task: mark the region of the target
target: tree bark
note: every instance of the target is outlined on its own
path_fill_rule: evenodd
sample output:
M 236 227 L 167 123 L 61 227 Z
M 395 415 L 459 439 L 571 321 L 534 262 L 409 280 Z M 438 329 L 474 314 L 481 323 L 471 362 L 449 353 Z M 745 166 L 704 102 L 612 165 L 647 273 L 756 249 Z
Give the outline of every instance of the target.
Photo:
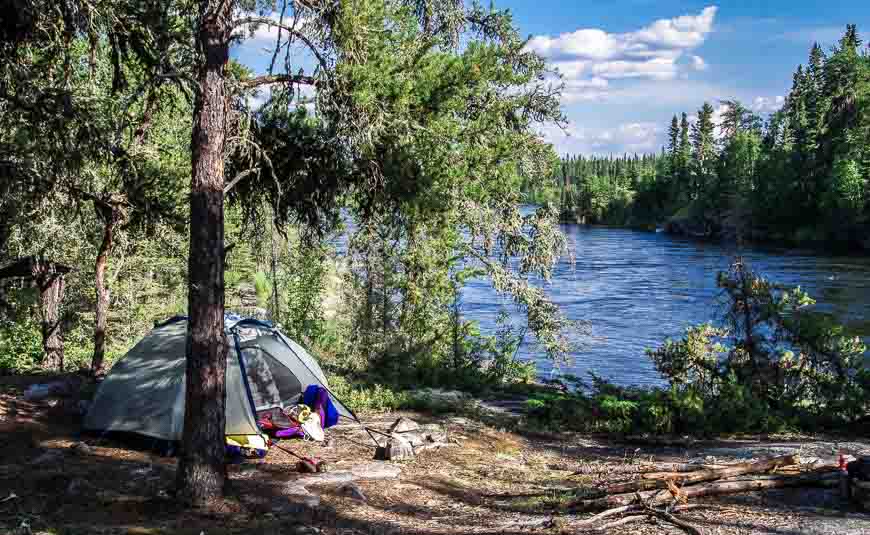
M 270 230 L 271 246 L 271 261 L 270 265 L 272 288 L 272 319 L 276 324 L 280 322 L 280 309 L 279 294 L 277 270 L 278 256 L 275 219 L 273 214 Z
M 225 0 L 200 0 L 198 47 L 201 60 L 194 111 L 192 141 L 192 176 L 190 202 L 190 230 L 188 311 L 189 315 L 187 351 L 184 429 L 176 483 L 180 498 L 197 506 L 222 495 L 226 480 L 225 453 L 225 381 L 227 350 L 224 328 L 224 229 L 223 206 L 224 166 L 223 159 L 226 129 L 225 67 L 229 57 L 230 17 L 233 2 Z
M 59 315 L 59 305 L 63 298 L 65 285 L 64 276 L 49 274 L 37 278 L 40 294 L 41 329 L 43 349 L 43 358 L 41 368 L 47 371 L 63 371 L 64 363 L 64 352 Z
M 91 373 L 96 376 L 103 372 L 108 311 L 110 298 L 109 290 L 106 285 L 105 278 L 109 252 L 113 244 L 115 220 L 110 208 L 108 218 L 104 218 L 103 239 L 99 249 L 95 264 L 95 286 L 96 296 L 94 342 L 94 351 L 91 364 Z

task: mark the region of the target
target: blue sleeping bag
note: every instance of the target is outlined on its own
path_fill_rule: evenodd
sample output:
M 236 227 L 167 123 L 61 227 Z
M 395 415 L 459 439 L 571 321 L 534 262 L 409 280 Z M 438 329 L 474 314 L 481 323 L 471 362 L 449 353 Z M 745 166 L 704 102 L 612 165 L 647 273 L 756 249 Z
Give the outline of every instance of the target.
M 310 407 L 314 410 L 321 414 L 321 421 L 323 428 L 328 428 L 337 424 L 339 419 L 339 414 L 333 403 L 327 390 L 319 385 L 309 385 L 306 389 L 303 395 L 302 403 Z

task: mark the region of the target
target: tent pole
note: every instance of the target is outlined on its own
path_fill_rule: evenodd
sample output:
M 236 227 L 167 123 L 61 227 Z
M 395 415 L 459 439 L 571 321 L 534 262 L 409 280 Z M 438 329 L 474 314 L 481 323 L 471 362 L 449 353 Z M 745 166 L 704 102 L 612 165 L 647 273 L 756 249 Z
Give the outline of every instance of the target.
M 257 422 L 257 416 L 256 407 L 250 387 L 246 371 L 246 367 L 240 346 L 240 340 L 237 329 L 233 328 L 232 330 L 235 348 L 237 352 L 237 357 L 239 362 L 241 374 L 247 397 L 251 407 L 254 422 Z M 255 424 L 258 431 L 261 431 L 258 424 Z

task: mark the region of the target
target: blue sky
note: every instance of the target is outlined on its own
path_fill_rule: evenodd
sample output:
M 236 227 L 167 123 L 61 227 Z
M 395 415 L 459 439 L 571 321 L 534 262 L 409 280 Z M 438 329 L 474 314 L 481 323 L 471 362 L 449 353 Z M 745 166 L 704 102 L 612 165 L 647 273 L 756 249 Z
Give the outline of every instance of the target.
M 856 23 L 865 42 L 870 40 L 870 1 L 732 0 L 719 2 L 686 0 L 600 0 L 592 2 L 573 0 L 496 0 L 496 7 L 510 9 L 522 34 L 531 37 L 529 45 L 547 58 L 562 74 L 566 87 L 562 104 L 569 123 L 567 129 L 542 128 L 542 133 L 562 153 L 603 154 L 629 152 L 657 152 L 664 142 L 665 132 L 672 115 L 686 110 L 690 115 L 706 101 L 718 107 L 721 100 L 736 98 L 762 114 L 776 109 L 790 86 L 792 73 L 799 63 L 803 63 L 814 40 L 827 50 L 836 42 L 848 23 Z M 274 42 L 264 28 L 233 54 L 260 73 L 266 69 L 270 56 L 261 50 Z
M 530 45 L 561 69 L 567 88 L 562 104 L 570 123 L 566 134 L 554 128 L 543 129 L 547 138 L 555 144 L 560 153 L 610 153 L 658 151 L 662 146 L 669 121 L 674 113 L 685 111 L 691 115 L 705 100 L 718 107 L 721 100 L 735 98 L 762 113 L 773 111 L 788 91 L 794 69 L 805 60 L 812 43 L 817 40 L 826 50 L 836 43 L 848 23 L 857 23 L 865 42 L 870 35 L 870 2 L 830 0 L 823 1 L 744 0 L 713 3 L 684 0 L 629 0 L 586 2 L 547 0 L 502 0 L 500 5 L 511 9 L 523 35 L 533 36 Z

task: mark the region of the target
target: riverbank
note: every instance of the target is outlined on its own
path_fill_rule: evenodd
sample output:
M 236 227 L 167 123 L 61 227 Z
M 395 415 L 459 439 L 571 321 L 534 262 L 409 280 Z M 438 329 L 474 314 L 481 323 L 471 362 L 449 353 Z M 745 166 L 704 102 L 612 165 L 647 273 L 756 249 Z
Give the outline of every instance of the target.
M 274 448 L 266 458 L 231 466 L 228 496 L 199 509 L 185 509 L 171 498 L 176 459 L 132 449 L 116 441 L 78 437 L 78 424 L 58 416 L 53 407 L 23 401 L 20 386 L 3 388 L 0 400 L 0 432 L 5 439 L 0 448 L 0 530 L 12 534 L 220 534 L 238 533 L 325 534 L 416 533 L 439 534 L 478 533 L 577 533 L 589 513 L 571 513 L 564 506 L 570 499 L 601 484 L 637 479 L 645 468 L 662 463 L 730 464 L 763 457 L 790 454 L 827 459 L 835 446 L 852 455 L 870 454 L 870 443 L 859 441 L 842 442 L 833 437 L 742 437 L 699 442 L 683 447 L 659 447 L 626 443 L 600 436 L 565 432 L 532 433 L 511 424 L 515 416 L 497 411 L 431 413 L 406 411 L 362 415 L 367 425 L 384 431 L 400 416 L 445 429 L 450 446 L 424 450 L 408 462 L 376 462 L 366 433 L 354 425 L 344 424 L 328 432 L 328 446 L 286 441 L 283 445 L 306 455 L 314 455 L 330 463 L 330 472 L 319 477 L 296 473 L 296 459 Z M 680 515 L 701 530 L 723 534 L 774 533 L 823 533 L 856 534 L 870 530 L 870 519 L 840 500 L 834 489 L 784 489 L 694 500 L 710 506 Z M 670 525 L 647 521 L 606 531 L 611 534 L 674 534 Z
M 671 235 L 724 243 L 773 247 L 796 248 L 822 253 L 837 254 L 852 254 L 870 256 L 870 229 L 865 232 L 854 230 L 839 236 L 824 235 L 817 229 L 809 227 L 796 228 L 791 234 L 780 231 L 771 231 L 759 228 L 740 228 L 715 222 L 707 222 L 685 217 L 673 217 L 663 223 L 659 228 Z
M 724 244 L 739 244 L 747 246 L 759 246 L 803 249 L 820 253 L 870 255 L 870 227 L 855 227 L 842 229 L 836 233 L 826 232 L 814 226 L 804 226 L 788 230 L 741 226 L 744 222 L 735 223 L 719 218 L 701 217 L 697 215 L 689 215 L 698 211 L 690 206 L 686 206 L 676 214 L 658 222 L 644 221 L 610 222 L 591 220 L 584 214 L 571 210 L 563 210 L 560 214 L 560 222 L 564 225 L 580 225 L 594 227 L 654 232 L 662 231 L 670 235 Z

